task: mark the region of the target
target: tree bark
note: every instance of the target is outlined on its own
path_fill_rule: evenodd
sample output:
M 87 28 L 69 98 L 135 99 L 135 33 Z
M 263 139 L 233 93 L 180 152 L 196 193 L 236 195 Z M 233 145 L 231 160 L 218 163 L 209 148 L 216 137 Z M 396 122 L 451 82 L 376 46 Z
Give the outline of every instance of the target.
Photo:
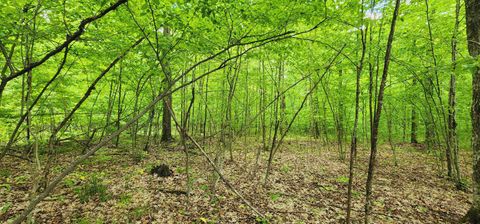
M 371 210 L 371 203 L 372 191 L 373 177 L 376 163 L 377 143 L 379 125 L 383 102 L 384 91 L 386 84 L 391 53 L 392 46 L 395 30 L 396 21 L 399 13 L 400 4 L 400 0 L 395 0 L 395 6 L 390 31 L 387 43 L 383 72 L 378 95 L 378 99 L 377 106 L 375 111 L 372 129 L 371 142 L 371 149 L 366 187 L 365 215 L 364 221 L 367 223 L 369 222 L 369 217 Z
M 472 127 L 472 140 L 473 162 L 473 198 L 472 205 L 466 216 L 471 223 L 480 223 L 480 66 L 477 64 L 474 69 L 472 83 L 472 105 L 471 109 Z M 466 12 L 466 17 L 468 49 L 469 53 L 474 59 L 478 60 L 480 53 L 480 0 L 465 0 Z
M 172 97 L 171 95 L 167 95 L 164 100 L 163 103 L 162 123 L 162 127 L 161 142 L 169 142 L 173 140 L 172 134 L 171 131 L 171 114 L 168 108 L 172 108 Z M 165 78 L 164 82 L 165 84 L 165 88 L 171 85 L 171 81 L 172 77 L 171 76 L 171 72 L 168 60 L 165 59 L 165 57 L 166 51 L 162 51 L 164 52 L 163 59 L 161 62 L 162 70 L 164 73 Z M 170 36 L 170 30 L 168 27 L 164 27 L 163 33 L 166 37 Z
M 361 88 L 360 83 L 361 85 L 361 77 L 366 51 L 366 34 L 364 29 L 360 29 L 362 49 L 361 55 L 359 63 L 356 67 L 356 82 L 355 105 L 355 114 L 351 142 L 349 164 L 349 175 L 347 195 L 347 208 L 346 223 L 349 224 L 351 215 L 351 207 L 352 189 L 354 174 L 354 164 L 356 155 L 357 147 L 357 129 L 359 117 L 360 100 Z M 362 19 L 363 15 L 364 7 L 363 9 L 364 2 L 362 1 Z

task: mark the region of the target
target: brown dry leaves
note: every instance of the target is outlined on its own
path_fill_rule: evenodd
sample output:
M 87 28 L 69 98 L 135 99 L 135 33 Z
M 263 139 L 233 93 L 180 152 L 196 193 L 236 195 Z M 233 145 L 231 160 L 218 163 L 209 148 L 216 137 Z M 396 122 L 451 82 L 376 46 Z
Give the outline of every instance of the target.
M 219 181 L 215 195 L 211 195 L 211 185 L 212 169 L 201 155 L 191 155 L 191 174 L 192 192 L 189 198 L 183 194 L 167 193 L 174 190 L 184 191 L 187 184 L 183 152 L 159 149 L 137 164 L 118 149 L 103 149 L 99 154 L 84 164 L 60 186 L 55 190 L 54 194 L 38 206 L 32 217 L 37 223 L 210 223 L 255 223 L 254 214 L 232 193 Z M 277 154 L 267 187 L 263 188 L 263 181 L 267 152 L 262 152 L 262 159 L 256 177 L 253 173 L 255 154 L 258 144 L 247 144 L 242 140 L 238 140 L 234 155 L 235 161 L 225 161 L 223 172 L 237 190 L 243 194 L 258 209 L 267 215 L 272 223 L 339 223 L 345 218 L 345 210 L 348 169 L 347 161 L 339 161 L 336 147 L 320 147 L 317 143 L 310 141 L 287 141 L 284 146 Z M 439 176 L 438 165 L 430 154 L 405 147 L 401 147 L 397 152 L 399 167 L 394 166 L 391 151 L 387 148 L 380 150 L 378 167 L 374 183 L 374 209 L 373 222 L 378 223 L 456 223 L 469 208 L 469 193 L 455 190 L 453 184 L 445 178 Z M 5 186 L 0 187 L 0 209 L 10 205 L 6 213 L 0 215 L 0 221 L 6 221 L 12 218 L 27 205 L 30 190 L 31 172 L 30 165 L 16 159 L 8 158 L 0 176 L 0 183 L 9 185 L 10 189 Z M 353 198 L 353 217 L 356 222 L 361 222 L 363 215 L 364 191 L 368 158 L 368 150 L 359 149 L 355 171 Z M 85 203 L 81 203 L 75 190 L 87 182 L 92 173 L 101 177 L 102 183 L 108 186 L 108 200 L 101 202 L 97 197 Z M 150 166 L 162 163 L 168 164 L 176 174 L 172 177 L 160 178 L 147 174 Z M 62 166 L 70 162 L 73 156 L 66 154 L 59 156 L 56 172 L 60 171 Z M 469 176 L 468 164 L 463 164 L 464 176 Z M 469 155 L 465 154 L 462 161 L 469 161 Z

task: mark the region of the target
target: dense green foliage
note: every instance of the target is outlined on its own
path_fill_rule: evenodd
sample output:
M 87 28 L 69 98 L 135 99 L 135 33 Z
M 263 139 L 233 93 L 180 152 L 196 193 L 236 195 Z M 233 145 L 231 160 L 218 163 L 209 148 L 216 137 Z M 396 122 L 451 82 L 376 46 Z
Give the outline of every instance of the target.
M 130 46 L 144 32 L 152 42 L 145 41 L 133 50 L 98 83 L 90 98 L 75 114 L 69 126 L 63 130 L 62 137 L 76 136 L 104 128 L 109 104 L 109 88 L 118 88 L 119 74 L 123 75 L 122 121 L 126 121 L 149 102 L 162 88 L 162 70 L 155 59 L 155 51 L 169 51 L 165 56 L 175 77 L 191 65 L 236 41 L 254 40 L 258 36 L 293 30 L 297 31 L 306 30 L 325 19 L 314 31 L 253 50 L 244 55 L 239 63 L 233 107 L 233 130 L 245 130 L 245 126 L 260 112 L 260 96 L 268 103 L 275 97 L 275 77 L 280 71 L 285 76 L 278 88 L 285 89 L 303 77 L 308 77 L 286 93 L 286 120 L 291 119 L 309 88 L 322 75 L 329 60 L 338 50 L 345 46 L 341 56 L 322 79 L 322 88 L 317 88 L 290 131 L 299 135 L 311 135 L 315 121 L 331 139 L 336 135 L 336 121 L 341 115 L 343 130 L 351 130 L 353 119 L 356 65 L 360 50 L 359 29 L 367 29 L 368 37 L 367 64 L 362 76 L 361 115 L 359 133 L 363 142 L 368 136 L 368 94 L 369 66 L 375 78 L 381 72 L 385 43 L 392 6 L 388 1 L 379 2 L 372 8 L 371 4 L 365 4 L 364 15 L 360 14 L 361 6 L 355 2 L 313 1 L 297 2 L 283 1 L 148 1 L 130 1 L 127 7 L 123 7 L 88 26 L 83 36 L 71 46 L 64 70 L 33 109 L 32 130 L 38 138 L 45 138 L 48 126 L 57 123 L 76 103 L 96 76 L 118 55 Z M 408 141 L 412 107 L 419 111 L 419 139 L 424 139 L 429 117 L 429 107 L 447 109 L 448 86 L 452 63 L 450 57 L 454 18 L 455 2 L 433 1 L 429 5 L 433 42 L 429 41 L 425 2 L 413 0 L 403 4 L 394 43 L 392 63 L 386 94 L 386 109 L 393 120 L 393 135 L 396 142 Z M 7 50 L 15 46 L 12 62 L 18 70 L 25 64 L 25 45 L 32 44 L 32 60 L 36 61 L 64 40 L 67 35 L 75 30 L 80 20 L 96 13 L 107 5 L 107 1 L 81 3 L 67 1 L 63 4 L 47 1 L 29 3 L 25 1 L 1 2 L 1 40 Z M 228 90 L 226 75 L 234 65 L 230 65 L 218 71 L 208 77 L 208 90 L 205 77 L 194 84 L 197 95 L 191 119 L 195 131 L 200 131 L 207 107 L 208 115 L 207 129 L 212 133 L 219 129 L 223 118 L 225 97 Z M 458 133 L 461 146 L 468 148 L 470 139 L 469 107 L 471 87 L 470 67 L 472 63 L 466 53 L 464 29 L 459 34 L 458 85 Z M 7 142 L 22 110 L 22 84 L 26 80 L 25 75 L 8 84 L 2 98 L 0 140 Z M 62 58 L 60 53 L 33 71 L 32 97 L 36 96 L 45 84 L 54 74 Z M 182 81 L 187 81 L 219 64 L 221 59 L 246 49 L 248 45 L 232 48 L 220 57 L 196 68 Z M 173 109 L 178 113 L 188 105 L 191 89 L 173 93 Z M 426 94 L 425 88 L 439 89 L 443 102 Z M 259 116 L 245 132 L 250 135 L 259 132 Z M 443 127 L 440 114 L 432 113 L 439 133 Z M 386 140 L 386 122 L 381 123 L 380 140 Z M 171 36 L 160 35 L 166 25 L 173 31 Z M 267 125 L 273 115 L 273 106 L 266 110 Z M 434 44 L 436 66 L 432 60 L 430 44 Z M 106 127 L 107 133 L 115 129 L 111 125 Z M 422 85 L 411 85 L 416 78 Z M 139 91 L 138 102 L 135 106 L 136 91 Z M 144 116 L 140 123 L 147 122 L 148 117 Z M 208 107 L 204 106 L 207 92 Z M 154 41 L 158 37 L 158 47 Z

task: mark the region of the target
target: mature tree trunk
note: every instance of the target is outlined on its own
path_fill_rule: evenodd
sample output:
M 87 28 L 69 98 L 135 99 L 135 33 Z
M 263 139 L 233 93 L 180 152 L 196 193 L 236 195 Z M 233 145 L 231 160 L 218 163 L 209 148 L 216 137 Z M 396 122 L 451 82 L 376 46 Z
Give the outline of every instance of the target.
M 169 107 L 172 107 L 172 97 L 173 96 L 170 95 L 166 96 L 163 102 L 162 124 L 162 131 L 161 138 L 161 142 L 168 142 L 173 140 L 173 138 L 171 132 L 171 115 L 169 111 L 168 110 Z
M 373 122 L 371 140 L 371 152 L 370 156 L 368 173 L 366 185 L 365 217 L 364 221 L 367 223 L 369 222 L 369 217 L 371 210 L 371 203 L 372 191 L 373 177 L 376 163 L 377 143 L 379 125 L 383 102 L 384 91 L 386 84 L 386 82 L 390 60 L 392 46 L 395 30 L 396 21 L 398 16 L 400 4 L 400 0 L 396 0 L 395 5 L 390 31 L 387 43 L 383 72 L 378 95 L 377 100 L 378 100 L 374 118 Z
M 171 131 L 171 113 L 168 108 L 172 108 L 172 95 L 168 94 L 163 101 L 162 125 L 161 143 L 162 142 L 169 142 L 173 140 L 172 134 Z M 171 79 L 172 79 L 171 72 L 168 60 L 165 59 L 166 50 L 162 52 L 164 52 L 163 61 L 161 62 L 162 70 L 164 73 L 165 78 L 164 83 L 164 88 L 168 87 L 172 84 Z M 168 37 L 169 35 L 170 37 L 170 30 L 168 27 L 164 27 L 163 32 L 164 36 Z
M 472 205 L 466 217 L 472 223 L 480 223 L 480 67 L 477 63 L 473 72 L 472 87 L 472 105 L 471 109 L 472 125 L 472 140 L 473 162 L 473 200 Z M 471 56 L 477 60 L 480 55 L 480 0 L 465 0 L 466 10 L 467 39 L 468 43 L 468 50 Z

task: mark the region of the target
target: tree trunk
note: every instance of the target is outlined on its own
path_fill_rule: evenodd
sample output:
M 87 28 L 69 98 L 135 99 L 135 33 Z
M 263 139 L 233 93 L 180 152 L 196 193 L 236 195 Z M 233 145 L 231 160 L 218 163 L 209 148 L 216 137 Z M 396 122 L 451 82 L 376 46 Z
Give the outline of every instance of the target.
M 410 139 L 410 143 L 414 144 L 418 143 L 417 136 L 417 122 L 416 109 L 414 104 L 412 102 L 411 117 L 411 126 Z M 416 77 L 414 77 L 413 82 L 412 88 L 416 86 Z
M 172 97 L 173 96 L 170 95 L 166 96 L 163 102 L 162 124 L 162 131 L 161 138 L 161 142 L 169 142 L 173 140 L 173 138 L 171 132 L 171 115 L 169 110 L 167 109 L 170 107 L 172 107 Z
M 154 125 L 155 111 L 155 107 L 152 107 L 152 108 L 149 113 L 148 124 L 147 137 L 144 148 L 142 149 L 147 152 L 149 151 L 149 150 L 151 138 Z M 149 82 L 150 88 L 152 91 L 152 101 L 155 97 L 155 89 L 153 83 L 153 79 L 150 79 Z
M 253 171 L 255 177 L 256 175 L 258 170 L 258 166 L 261 153 L 261 152 L 266 150 L 267 149 L 266 128 L 266 119 L 265 112 L 263 112 L 260 116 L 260 130 L 262 137 L 262 146 L 257 148 L 255 156 L 255 165 Z M 265 77 L 265 73 L 264 60 L 259 61 L 259 71 L 260 75 L 259 92 L 260 96 L 259 103 L 259 109 L 261 110 L 264 108 L 266 95 L 265 80 L 264 75 Z
M 172 108 L 172 95 L 168 94 L 163 101 L 162 125 L 161 143 L 162 142 L 169 142 L 173 140 L 172 134 L 171 131 L 171 114 L 168 108 Z M 172 78 L 168 60 L 163 59 L 162 63 L 161 61 L 162 70 L 164 73 L 165 78 L 164 83 L 164 88 L 168 87 L 172 84 L 171 81 Z M 163 31 L 164 36 L 170 36 L 170 29 L 166 26 Z M 164 55 L 165 53 L 167 51 L 164 51 Z M 164 57 L 162 58 L 165 58 L 165 54 Z
M 361 91 L 360 87 L 361 81 L 361 75 L 362 73 L 364 60 L 366 52 L 366 34 L 364 29 L 360 29 L 361 40 L 362 46 L 362 50 L 360 59 L 359 63 L 356 68 L 356 82 L 355 105 L 355 113 L 352 134 L 350 151 L 349 166 L 349 174 L 347 196 L 347 208 L 346 223 L 349 224 L 351 215 L 351 207 L 352 189 L 354 174 L 354 164 L 356 155 L 357 147 L 357 129 L 359 117 L 360 97 Z M 361 18 L 363 18 L 363 14 L 364 8 L 363 9 L 364 2 L 362 1 Z
M 203 137 L 202 139 L 204 144 L 205 144 L 207 128 L 208 110 L 208 84 L 209 78 L 207 75 L 205 82 L 205 97 L 204 112 L 202 128 L 203 133 Z
M 108 104 L 105 125 L 105 126 L 102 131 L 100 138 L 101 138 L 108 132 L 111 120 L 111 118 L 113 110 L 114 103 L 116 96 L 116 91 L 114 91 L 115 83 L 113 79 L 110 81 L 109 92 L 108 101 L 107 106 Z
M 432 85 L 436 86 L 435 90 L 438 101 L 439 106 L 435 107 L 437 114 L 437 116 L 441 116 L 442 120 L 440 122 L 443 132 L 443 136 L 445 139 L 446 145 L 445 152 L 447 167 L 448 176 L 451 177 L 453 176 L 453 165 L 451 145 L 450 139 L 448 137 L 448 124 L 446 114 L 444 107 L 443 100 L 441 94 L 439 78 L 438 71 L 438 66 L 436 57 L 433 37 L 430 19 L 429 4 L 428 0 L 425 0 L 426 9 L 427 23 L 429 33 L 430 47 L 434 69 L 434 77 L 435 83 Z M 437 142 L 440 144 L 440 141 Z
M 284 77 L 283 70 L 282 65 L 283 67 L 283 62 L 282 57 L 279 62 L 278 74 L 277 74 L 275 86 L 275 101 L 273 119 L 274 119 L 273 124 L 274 124 L 273 129 L 273 134 L 271 142 L 267 164 L 267 168 L 265 174 L 264 183 L 263 187 L 267 187 L 269 175 L 270 175 L 271 167 L 276 147 L 277 149 L 278 139 L 279 135 L 281 135 L 285 108 L 285 98 L 282 92 L 282 81 Z
M 342 92 L 343 88 L 343 70 L 339 70 L 339 79 L 337 93 L 339 93 L 338 95 L 338 99 L 337 120 L 337 141 L 339 152 L 339 158 L 343 161 L 345 158 L 345 153 L 343 144 L 344 132 L 344 104 L 341 92 Z
M 122 95 L 122 74 L 123 68 L 121 63 L 120 66 L 118 77 L 118 95 L 117 110 L 116 129 L 119 130 L 121 126 L 120 127 L 121 122 L 122 108 L 122 102 L 123 104 Z M 120 139 L 120 135 L 117 135 L 115 139 L 115 147 L 118 148 Z
M 383 72 L 377 100 L 375 114 L 373 122 L 371 140 L 371 149 L 366 187 L 365 215 L 365 223 L 369 223 L 369 217 L 371 210 L 372 184 L 374 172 L 376 163 L 377 143 L 379 125 L 383 102 L 384 91 L 386 83 L 387 78 L 392 46 L 395 30 L 396 21 L 398 16 L 400 4 L 400 0 L 396 0 L 395 5 L 390 31 L 387 43 Z
M 25 104 L 27 107 L 31 104 L 32 84 L 32 71 L 29 71 L 27 74 L 27 90 L 25 98 Z M 26 128 L 26 132 L 27 148 L 30 143 L 31 127 L 32 119 L 31 112 L 29 109 L 26 114 L 27 114 L 26 119 L 27 126 Z M 33 53 L 29 53 L 30 55 L 28 56 L 27 57 L 27 64 L 29 64 L 31 60 L 31 55 Z
M 454 32 L 453 33 L 451 45 L 452 47 L 452 71 L 450 79 L 449 95 L 448 102 L 449 103 L 448 110 L 448 136 L 450 144 L 452 151 L 452 160 L 454 171 L 454 179 L 456 183 L 458 189 L 462 188 L 461 176 L 460 171 L 458 156 L 458 145 L 456 128 L 457 124 L 456 119 L 456 68 L 457 46 L 457 40 L 459 25 L 460 7 L 460 0 L 456 0 L 456 8 Z
M 480 67 L 477 63 L 473 72 L 472 87 L 472 105 L 471 109 L 472 125 L 472 140 L 473 162 L 473 201 L 470 209 L 466 216 L 471 223 L 480 223 Z M 478 60 L 480 53 L 480 0 L 465 0 L 468 49 L 471 56 L 477 60 Z

